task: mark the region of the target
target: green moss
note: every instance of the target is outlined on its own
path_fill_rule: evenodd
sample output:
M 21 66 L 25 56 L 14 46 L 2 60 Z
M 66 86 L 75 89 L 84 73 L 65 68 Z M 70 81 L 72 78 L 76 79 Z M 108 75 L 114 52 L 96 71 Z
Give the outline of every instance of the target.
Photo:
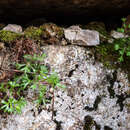
M 117 61 L 117 57 L 114 51 L 113 46 L 114 45 L 110 44 L 106 43 L 108 44 L 102 44 L 98 46 L 95 48 L 96 54 L 96 56 L 97 60 L 101 61 L 104 65 L 105 66 L 108 68 L 112 68 L 110 69 L 114 68 L 114 62 Z M 115 56 L 113 56 L 114 53 Z
M 40 40 L 42 34 L 42 30 L 39 28 L 31 26 L 32 27 L 28 27 L 24 32 L 25 37 L 28 38 L 35 39 L 36 40 Z
M 14 41 L 22 36 L 22 34 L 19 34 L 14 32 L 3 30 L 1 30 L 0 33 L 0 41 L 8 43 L 10 43 Z
M 129 68 L 130 61 L 130 57 L 128 57 L 124 55 L 124 60 L 123 62 L 119 62 L 119 60 L 118 60 L 120 56 L 118 52 L 116 50 L 115 52 L 114 45 L 116 43 L 109 44 L 111 43 L 101 43 L 103 44 L 98 45 L 100 46 L 94 47 L 94 53 L 97 60 L 103 63 L 104 66 L 110 69 L 116 69 L 120 68 L 125 71 L 128 72 L 128 78 L 130 81 L 130 66 Z
M 24 32 L 24 34 L 26 38 L 29 38 L 37 40 L 48 39 L 52 37 L 55 37 L 59 39 L 62 38 L 64 33 L 62 28 L 61 28 L 54 24 L 50 23 L 45 23 L 47 24 L 44 24 L 39 27 L 34 27 L 32 26 L 27 28 Z

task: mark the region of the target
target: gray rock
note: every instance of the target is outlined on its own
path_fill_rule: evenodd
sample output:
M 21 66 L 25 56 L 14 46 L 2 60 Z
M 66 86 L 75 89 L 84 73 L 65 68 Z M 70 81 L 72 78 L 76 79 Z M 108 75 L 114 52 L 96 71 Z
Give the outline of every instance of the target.
M 12 24 L 8 24 L 7 26 L 3 28 L 3 30 L 10 31 L 17 33 L 22 33 L 22 27 L 20 25 Z
M 82 29 L 78 26 L 72 26 L 64 30 L 65 38 L 70 42 L 73 44 L 77 45 L 86 46 L 95 46 L 100 44 L 99 37 L 99 32 L 92 30 L 88 30 Z
M 117 39 L 121 38 L 125 38 L 129 36 L 124 34 L 125 33 L 118 32 L 113 30 L 113 32 L 112 30 L 110 34 L 113 38 Z
M 108 126 L 114 130 L 123 129 L 121 130 L 129 129 L 129 114 L 127 109 L 125 106 L 125 98 L 122 102 L 124 105 L 123 109 L 121 111 L 121 107 L 119 103 L 116 103 L 120 100 L 120 96 L 124 95 L 129 89 L 129 82 L 126 74 L 120 70 L 110 70 L 103 67 L 102 63 L 96 62 L 93 56 L 91 58 L 88 56 L 92 55 L 91 51 L 87 50 L 83 47 L 69 46 L 63 47 L 47 46 L 42 49 L 47 53 L 46 63 L 49 63 L 52 68 L 55 68 L 63 82 L 67 86 L 67 90 L 65 92 L 60 90 L 55 93 L 55 105 L 56 115 L 55 119 L 61 123 L 63 130 L 71 130 L 72 128 L 75 130 L 83 129 L 84 122 L 84 118 L 88 115 L 92 117 L 95 122 L 100 126 L 101 130 L 104 130 L 104 126 Z M 114 79 L 115 74 L 117 78 L 114 82 L 112 86 L 111 79 Z M 111 87 L 114 94 L 109 90 Z M 94 130 L 96 129 L 94 125 L 93 127 Z M 120 95 L 118 96 L 115 95 Z
M 51 69 L 55 68 L 55 70 L 58 74 L 63 83 L 67 87 L 65 91 L 57 88 L 55 92 L 55 107 L 54 105 L 55 114 L 54 118 L 55 122 L 51 120 L 51 111 L 43 110 L 39 113 L 35 106 L 28 98 L 30 99 L 33 91 L 27 93 L 31 93 L 27 99 L 28 104 L 23 110 L 22 115 L 9 115 L 6 119 L 1 117 L 0 118 L 0 129 L 5 130 L 56 130 L 57 127 L 61 127 L 61 130 L 83 130 L 86 124 L 91 124 L 85 120 L 91 119 L 93 123 L 91 125 L 92 130 L 95 130 L 100 127 L 100 130 L 105 130 L 103 129 L 107 127 L 116 130 L 130 130 L 129 117 L 129 112 L 127 107 L 126 107 L 129 102 L 128 98 L 125 98 L 125 94 L 129 89 L 129 83 L 128 79 L 127 74 L 120 70 L 121 69 L 115 70 L 110 70 L 105 68 L 102 63 L 96 61 L 91 50 L 87 50 L 86 48 L 72 45 L 68 46 L 57 46 L 51 45 L 49 46 L 43 46 L 42 50 L 47 56 L 45 63 L 51 66 Z M 51 104 L 47 104 L 47 108 L 51 107 Z

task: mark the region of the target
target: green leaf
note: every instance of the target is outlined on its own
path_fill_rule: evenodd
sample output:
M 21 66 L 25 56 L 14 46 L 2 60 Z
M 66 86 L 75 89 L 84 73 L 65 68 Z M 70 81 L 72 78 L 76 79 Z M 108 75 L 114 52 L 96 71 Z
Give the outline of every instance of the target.
M 120 62 L 123 62 L 124 60 L 122 55 L 119 59 Z
M 115 44 L 115 50 L 119 50 L 120 48 L 119 44 Z
M 54 73 L 52 74 L 47 78 L 47 82 L 53 86 L 53 87 L 58 83 L 60 82 L 59 78 L 57 74 L 58 73 Z
M 122 28 L 118 28 L 117 31 L 123 33 L 126 31 Z
M 37 84 L 34 84 L 29 87 L 34 90 L 37 88 Z
M 126 24 L 123 24 L 123 27 L 126 28 L 127 27 Z
M 130 24 L 128 24 L 128 28 L 130 29 Z
M 130 51 L 125 54 L 128 56 L 130 56 Z
M 16 66 L 17 69 L 20 69 L 26 65 L 27 64 L 21 64 L 17 63 Z
M 66 89 L 66 86 L 59 83 L 57 83 L 56 86 L 63 89 Z
M 44 73 L 48 73 L 47 67 L 43 65 L 41 65 L 40 68 L 40 72 Z
M 29 61 L 33 58 L 32 57 L 31 55 L 24 55 L 24 58 Z
M 119 51 L 120 55 L 124 55 L 124 50 L 121 50 Z
M 123 23 L 124 22 L 126 21 L 126 18 L 123 18 L 121 19 Z

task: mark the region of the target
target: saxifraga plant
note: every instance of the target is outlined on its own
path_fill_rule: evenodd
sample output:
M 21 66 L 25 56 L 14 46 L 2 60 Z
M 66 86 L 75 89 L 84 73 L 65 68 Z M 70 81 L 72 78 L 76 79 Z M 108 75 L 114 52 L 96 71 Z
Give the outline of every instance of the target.
M 20 73 L 15 76 L 13 80 L 8 82 L 9 83 L 1 83 L 0 86 L 0 93 L 4 93 L 2 97 L 2 99 L 0 99 L 0 109 L 4 111 L 4 112 L 13 113 L 21 113 L 22 108 L 26 105 L 26 103 L 23 92 L 29 88 L 33 90 L 33 91 L 38 90 L 38 96 L 36 102 L 39 105 L 43 104 L 44 105 L 48 102 L 48 98 L 47 100 L 46 96 L 49 91 L 48 90 L 47 92 L 48 88 L 52 90 L 52 95 L 53 93 L 52 100 L 52 111 L 54 108 L 54 89 L 57 87 L 65 88 L 65 86 L 60 84 L 60 80 L 58 76 L 55 72 L 49 72 L 47 68 L 43 63 L 44 57 L 45 59 L 45 54 L 41 55 L 36 55 L 35 53 L 32 57 L 32 55 L 25 55 L 24 58 L 24 63 L 17 63 L 16 66 L 16 72 Z M 52 113 L 52 120 L 53 118 L 53 111 Z
M 115 43 L 114 48 L 117 52 L 118 51 L 119 56 L 120 54 L 119 61 L 122 62 L 124 61 L 124 56 L 130 57 L 130 37 L 125 37 L 127 38 L 123 38 L 117 39 L 113 42 Z M 130 23 L 128 26 L 125 24 L 126 20 L 126 18 L 123 18 L 121 19 L 123 23 L 122 27 L 117 29 L 117 31 L 122 33 L 125 34 L 127 28 L 130 29 Z

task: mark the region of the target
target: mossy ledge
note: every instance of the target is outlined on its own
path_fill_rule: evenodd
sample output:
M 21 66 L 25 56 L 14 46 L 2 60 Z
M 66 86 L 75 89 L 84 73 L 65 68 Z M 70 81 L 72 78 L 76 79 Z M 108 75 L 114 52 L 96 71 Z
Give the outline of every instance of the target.
M 19 39 L 22 38 L 29 39 L 27 38 L 34 40 L 43 41 L 41 40 L 46 40 L 52 37 L 55 37 L 60 40 L 64 35 L 64 33 L 63 28 L 60 27 L 55 24 L 49 23 L 45 23 L 47 24 L 44 24 L 38 27 L 31 26 L 26 28 L 23 33 L 17 33 L 9 31 L 4 30 L 0 30 L 0 41 L 6 43 L 10 43 L 14 42 L 14 41 Z

